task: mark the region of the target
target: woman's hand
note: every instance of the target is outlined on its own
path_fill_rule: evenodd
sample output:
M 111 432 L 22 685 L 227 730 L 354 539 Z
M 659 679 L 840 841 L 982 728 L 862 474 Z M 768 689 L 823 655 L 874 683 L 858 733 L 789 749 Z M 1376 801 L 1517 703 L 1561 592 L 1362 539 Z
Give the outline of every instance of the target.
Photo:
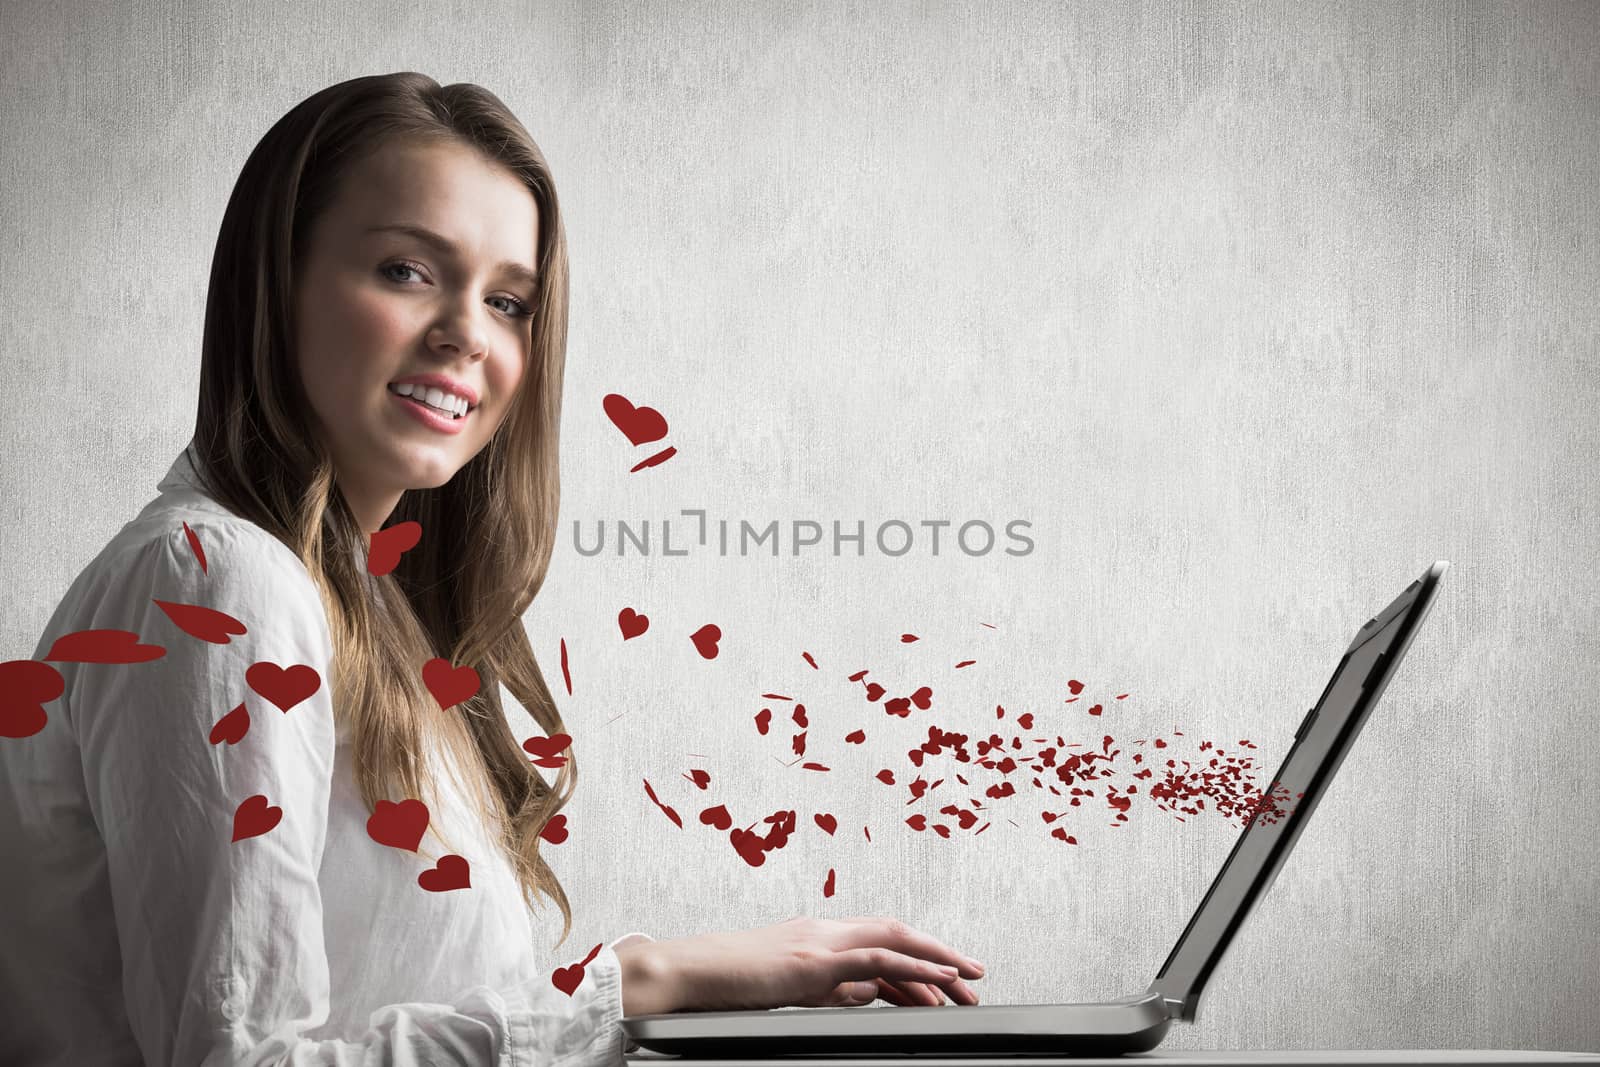
M 964 980 L 982 977 L 982 966 L 934 938 L 889 917 L 863 917 L 835 920 L 800 916 L 772 926 L 624 946 L 617 950 L 624 963 L 624 1015 L 690 1011 L 766 1009 L 789 1006 L 831 1007 L 864 1005 L 879 997 L 902 1006 L 941 1004 L 940 989 L 955 1003 L 975 1005 L 979 999 Z

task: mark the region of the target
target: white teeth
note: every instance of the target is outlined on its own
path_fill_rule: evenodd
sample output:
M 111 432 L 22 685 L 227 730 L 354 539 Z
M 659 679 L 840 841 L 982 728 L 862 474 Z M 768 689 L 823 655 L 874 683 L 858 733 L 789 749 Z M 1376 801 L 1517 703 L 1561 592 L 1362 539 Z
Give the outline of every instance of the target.
M 457 417 L 464 416 L 469 406 L 465 399 L 444 392 L 436 388 L 417 386 L 408 384 L 396 385 L 390 384 L 389 389 L 399 395 L 406 396 L 440 410 L 445 413 Z

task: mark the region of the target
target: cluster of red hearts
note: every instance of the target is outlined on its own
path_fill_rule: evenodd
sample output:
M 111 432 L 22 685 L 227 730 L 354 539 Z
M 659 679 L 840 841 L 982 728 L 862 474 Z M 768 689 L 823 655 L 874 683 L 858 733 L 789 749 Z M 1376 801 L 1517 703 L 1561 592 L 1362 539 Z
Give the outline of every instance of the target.
M 126 630 L 78 630 L 57 639 L 43 660 L 22 660 L 0 663 L 0 736 L 21 739 L 41 732 L 49 718 L 44 706 L 63 695 L 64 678 L 49 662 L 133 664 L 161 659 L 167 652 L 162 645 L 142 643 L 139 635 Z M 321 688 L 322 680 L 316 669 L 303 663 L 286 666 L 262 660 L 247 667 L 244 680 L 249 689 L 287 715 Z M 431 821 L 427 805 L 419 799 L 378 802 L 367 824 L 368 837 L 379 844 L 416 853 Z M 153 599 L 171 621 L 189 637 L 217 645 L 249 632 L 244 623 L 227 613 L 206 606 Z M 443 711 L 458 705 L 478 693 L 481 678 L 470 666 L 454 667 L 437 656 L 422 666 L 422 680 Z M 233 815 L 231 844 L 268 834 L 282 821 L 283 810 L 262 793 L 243 798 Z M 368 571 L 378 576 L 391 572 L 402 554 L 420 542 L 421 526 L 408 521 L 373 535 L 368 560 Z M 468 859 L 451 853 L 417 876 L 419 887 L 430 892 L 447 892 L 471 887 Z M 211 745 L 236 746 L 246 738 L 252 722 L 245 702 L 240 702 L 213 724 L 206 738 Z M 560 754 L 572 743 L 569 734 L 530 738 L 524 745 L 538 767 L 561 767 L 567 759 Z M 598 943 L 582 962 L 554 971 L 551 982 L 570 996 L 581 983 L 585 967 L 602 947 Z M 558 814 L 540 831 L 543 839 L 557 845 L 568 838 L 565 815 Z M 184 523 L 185 537 L 203 573 L 208 573 L 207 557 L 196 533 Z
M 1007 739 L 996 732 L 979 739 L 929 722 L 927 739 L 906 753 L 906 760 L 920 770 L 928 759 L 942 756 L 964 768 L 930 780 L 921 773 L 906 784 L 906 805 L 923 802 L 950 778 L 969 794 L 937 809 L 937 815 L 918 811 L 903 820 L 916 833 L 930 830 L 946 840 L 956 832 L 982 833 L 992 824 L 989 805 L 1020 794 L 1012 779 L 1030 781 L 1032 789 L 1060 799 L 1038 811 L 1043 824 L 1054 824 L 1074 809 L 1101 799 L 1113 814 L 1110 826 L 1125 825 L 1135 797 L 1142 796 L 1180 821 L 1206 810 L 1246 826 L 1257 817 L 1263 825 L 1282 820 L 1290 811 L 1288 791 L 1278 783 L 1259 789 L 1252 774 L 1256 762 L 1248 753 L 1232 756 L 1209 740 L 1199 742 L 1199 762 L 1159 753 L 1170 747 L 1168 738 L 1137 738 L 1129 761 L 1118 762 L 1124 751 L 1111 734 L 1102 734 L 1099 744 L 1066 741 L 1064 737 L 1024 737 L 1036 732 L 1034 713 L 1015 715 L 1016 731 Z M 795 810 L 778 810 L 760 820 L 770 827 L 764 834 L 735 826 L 725 803 L 703 808 L 698 822 L 725 834 L 735 852 L 751 866 L 762 866 L 766 853 L 785 846 L 799 821 Z M 915 712 L 933 712 L 934 688 L 924 683 L 905 695 L 889 697 L 887 687 L 867 680 L 867 669 L 846 676 L 864 702 L 891 718 L 908 719 Z M 811 719 L 804 703 L 781 693 L 762 693 L 761 701 L 792 704 L 789 717 L 797 729 L 788 737 L 792 767 L 806 756 Z M 675 808 L 661 800 L 648 780 L 644 782 L 647 797 L 680 829 L 685 825 Z M 773 730 L 774 709 L 767 705 L 752 716 L 757 732 L 764 736 Z M 709 789 L 711 774 L 696 767 L 682 776 L 700 790 Z M 832 837 L 838 823 L 833 813 L 814 813 L 815 825 Z M 1053 826 L 1049 837 L 1070 846 L 1079 843 L 1064 825 Z M 860 727 L 842 735 L 845 745 L 864 745 L 868 731 Z M 1071 678 L 1065 706 L 1080 702 L 1085 685 Z M 872 776 L 887 787 L 898 784 L 894 769 L 881 768 Z M 831 774 L 832 766 L 814 760 L 801 763 L 802 770 Z M 1106 706 L 1098 702 L 1087 708 L 1087 717 L 1102 718 Z M 832 896 L 836 872 L 829 868 L 823 895 Z M 801 654 L 813 671 L 821 669 L 809 651 Z M 1239 749 L 1257 749 L 1252 740 L 1240 739 Z M 995 706 L 996 719 L 1006 719 L 1004 705 Z M 902 634 L 904 645 L 919 640 L 914 634 Z M 976 662 L 968 659 L 954 664 L 958 670 Z M 1175 727 L 1172 738 L 1185 736 Z

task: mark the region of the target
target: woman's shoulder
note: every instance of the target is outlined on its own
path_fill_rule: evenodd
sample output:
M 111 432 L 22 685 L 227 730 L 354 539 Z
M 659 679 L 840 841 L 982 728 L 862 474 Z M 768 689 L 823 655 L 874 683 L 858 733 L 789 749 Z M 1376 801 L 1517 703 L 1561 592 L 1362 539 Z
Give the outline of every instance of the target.
M 327 641 L 326 621 L 316 583 L 296 553 L 269 530 L 224 508 L 199 492 L 168 490 L 147 505 L 137 517 L 120 528 L 69 584 L 40 644 L 63 632 L 118 625 L 113 616 L 137 609 L 135 603 L 154 596 L 165 600 L 187 600 L 224 611 L 272 608 L 275 614 L 285 614 L 315 627 Z

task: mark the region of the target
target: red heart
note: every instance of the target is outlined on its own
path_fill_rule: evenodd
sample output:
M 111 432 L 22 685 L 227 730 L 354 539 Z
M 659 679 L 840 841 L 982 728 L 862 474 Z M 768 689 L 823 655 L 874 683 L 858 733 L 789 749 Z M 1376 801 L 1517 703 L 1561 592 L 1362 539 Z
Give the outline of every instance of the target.
M 558 733 L 547 737 L 531 737 L 523 743 L 523 747 L 529 754 L 542 759 L 548 759 L 556 757 L 571 745 L 571 737 L 565 733 Z
M 213 746 L 224 741 L 230 745 L 235 745 L 249 730 L 250 720 L 245 704 L 241 703 L 216 722 L 209 734 L 209 741 Z
M 552 844 L 561 844 L 569 838 L 569 830 L 566 824 L 567 820 L 565 813 L 556 813 L 539 833 L 540 837 Z
M 824 896 L 830 898 L 834 895 L 835 889 L 835 870 L 830 867 L 824 886 Z
M 239 620 L 223 612 L 201 606 L 175 603 L 153 599 L 177 626 L 190 636 L 216 644 L 228 644 L 232 636 L 246 634 L 247 628 Z
M 699 814 L 699 819 L 702 824 L 712 826 L 720 831 L 728 830 L 731 825 L 731 816 L 724 805 L 719 805 L 705 809 Z
M 835 832 L 837 824 L 836 818 L 830 814 L 822 813 L 820 814 L 815 814 L 814 818 L 818 826 L 831 836 Z
M 700 655 L 706 659 L 715 659 L 718 653 L 718 645 L 721 635 L 720 628 L 714 624 L 708 623 L 691 635 L 691 639 Z
M 557 968 L 552 975 L 552 981 L 556 988 L 571 996 L 582 982 L 585 974 L 585 967 L 579 963 L 569 967 Z
M 0 737 L 23 738 L 39 733 L 49 718 L 42 705 L 61 696 L 64 691 L 64 678 L 46 663 L 32 660 L 17 660 L 0 663 Z
M 481 680 L 475 669 L 468 665 L 452 668 L 446 659 L 436 657 L 425 664 L 422 671 L 424 683 L 439 704 L 442 710 L 446 710 L 472 697 L 479 691 Z
M 441 857 L 433 868 L 422 872 L 418 878 L 418 883 L 422 888 L 431 892 L 441 892 L 470 887 L 470 876 L 468 860 L 460 856 L 451 854 Z
M 375 577 L 390 574 L 398 564 L 401 555 L 419 543 L 422 531 L 421 524 L 414 520 L 408 520 L 380 530 L 370 535 L 367 563 L 368 572 Z
M 618 617 L 618 624 L 625 641 L 642 634 L 649 628 L 649 617 L 636 612 L 630 607 L 622 610 Z
M 188 543 L 201 566 L 203 573 L 208 573 L 206 556 L 194 531 L 184 521 L 182 524 Z
M 845 736 L 846 743 L 858 744 L 863 743 L 865 739 L 865 735 L 863 730 L 858 729 Z
M 67 634 L 57 639 L 44 659 L 51 661 L 125 664 L 145 662 L 158 659 L 166 654 L 163 646 L 140 644 L 137 634 L 129 631 L 112 629 L 78 631 Z
M 379 844 L 408 851 L 416 852 L 429 824 L 430 814 L 425 802 L 417 799 L 408 799 L 397 803 L 385 800 L 378 801 L 366 825 L 367 832 L 370 838 Z
M 626 435 L 632 444 L 636 446 L 662 439 L 668 433 L 668 423 L 657 410 L 647 407 L 635 407 L 623 395 L 614 393 L 603 397 L 603 409 L 614 425 Z
M 906 820 L 907 825 L 911 826 L 914 830 L 921 831 L 925 830 L 926 824 L 926 815 L 923 813 L 917 813 Z
M 297 704 L 310 697 L 320 688 L 321 680 L 316 670 L 308 665 L 293 665 L 286 669 L 268 661 L 261 661 L 250 666 L 246 672 L 246 682 L 251 689 L 286 713 Z
M 270 806 L 265 795 L 257 794 L 249 797 L 237 807 L 234 818 L 232 842 L 236 842 L 242 839 L 261 835 L 271 830 L 281 821 L 283 813 L 281 807 Z
M 931 702 L 932 691 L 930 687 L 926 686 L 922 686 L 911 695 L 910 700 L 915 706 L 921 710 L 927 710 Z
M 884 687 L 876 683 L 868 683 L 866 696 L 869 702 L 875 702 L 882 697 L 885 691 Z
M 1081 693 L 1082 689 L 1084 688 L 1084 684 L 1077 680 L 1073 679 L 1068 681 L 1068 687 L 1070 692 L 1075 696 Z

